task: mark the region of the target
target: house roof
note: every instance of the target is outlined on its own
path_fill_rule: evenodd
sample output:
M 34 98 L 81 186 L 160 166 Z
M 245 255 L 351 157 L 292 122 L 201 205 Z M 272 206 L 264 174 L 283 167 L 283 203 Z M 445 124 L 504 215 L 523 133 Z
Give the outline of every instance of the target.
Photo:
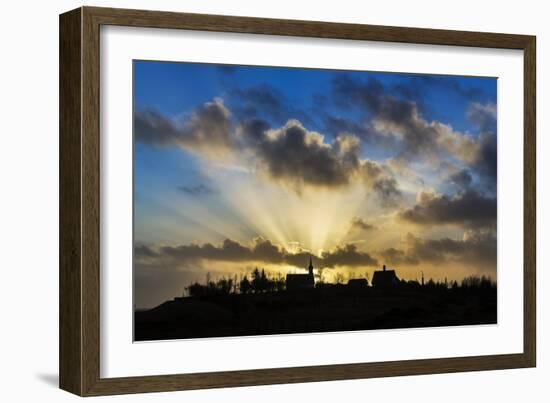
M 372 282 L 374 286 L 379 285 L 385 286 L 386 285 L 390 285 L 397 284 L 399 280 L 397 276 L 396 275 L 395 270 L 377 270 L 379 271 L 375 271 L 373 277 Z

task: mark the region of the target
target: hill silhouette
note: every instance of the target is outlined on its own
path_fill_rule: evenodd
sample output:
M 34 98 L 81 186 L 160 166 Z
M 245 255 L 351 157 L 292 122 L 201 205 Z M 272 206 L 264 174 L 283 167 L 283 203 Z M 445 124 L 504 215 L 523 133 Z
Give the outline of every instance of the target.
M 316 283 L 315 287 L 289 290 L 277 286 L 277 279 L 270 279 L 259 270 L 251 281 L 245 278 L 240 281 L 222 279 L 201 284 L 196 283 L 187 287 L 187 295 L 167 301 L 152 309 L 135 312 L 135 341 L 277 334 L 405 328 L 489 324 L 495 324 L 497 319 L 497 293 L 496 284 L 486 277 L 469 277 L 460 282 L 442 283 L 429 280 L 425 285 L 414 281 L 400 280 L 391 287 L 367 287 L 368 281 L 351 281 L 347 284 Z

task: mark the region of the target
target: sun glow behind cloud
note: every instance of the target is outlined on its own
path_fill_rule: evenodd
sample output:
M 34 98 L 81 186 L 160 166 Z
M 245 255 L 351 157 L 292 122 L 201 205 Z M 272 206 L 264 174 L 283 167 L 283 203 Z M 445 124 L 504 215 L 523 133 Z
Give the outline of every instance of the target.
M 209 166 L 204 169 L 203 174 L 218 191 L 210 197 L 203 198 L 185 197 L 176 193 L 162 201 L 166 209 L 174 213 L 172 225 L 176 226 L 179 216 L 182 222 L 191 223 L 200 231 L 194 231 L 195 238 L 191 240 L 199 243 L 211 241 L 211 235 L 216 234 L 218 239 L 233 239 L 245 244 L 251 241 L 252 237 L 263 237 L 288 250 L 300 249 L 319 256 L 322 251 L 331 250 L 342 243 L 350 231 L 350 224 L 358 212 L 366 197 L 365 188 L 359 185 L 355 185 L 336 191 L 305 186 L 299 193 L 291 189 L 267 182 L 259 180 L 254 173 L 220 169 L 220 166 Z M 182 239 L 174 239 L 174 244 L 188 240 L 189 229 L 182 225 Z

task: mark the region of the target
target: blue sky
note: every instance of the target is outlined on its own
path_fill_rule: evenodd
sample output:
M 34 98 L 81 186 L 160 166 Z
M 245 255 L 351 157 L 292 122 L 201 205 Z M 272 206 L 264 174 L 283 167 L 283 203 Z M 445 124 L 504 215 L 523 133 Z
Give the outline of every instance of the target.
M 306 111 L 313 112 L 319 107 L 317 97 L 328 97 L 332 80 L 339 75 L 347 75 L 363 79 L 376 79 L 389 88 L 398 96 L 404 96 L 400 88 L 406 88 L 411 93 L 407 98 L 421 104 L 421 111 L 428 120 L 433 119 L 450 123 L 456 130 L 476 132 L 476 128 L 466 117 L 464 112 L 470 103 L 475 102 L 483 104 L 490 102 L 496 103 L 496 79 L 480 77 L 445 76 L 356 71 L 344 71 L 275 67 L 241 66 L 229 66 L 210 64 L 134 61 L 134 97 L 136 109 L 154 108 L 170 116 L 175 116 L 185 111 L 189 111 L 215 97 L 230 94 L 232 90 L 267 85 L 284 95 L 286 100 Z M 354 116 L 348 109 L 329 104 L 323 106 L 336 115 Z M 323 129 L 322 125 L 313 128 L 317 130 Z M 234 98 L 233 102 L 238 105 L 239 101 Z M 280 121 L 274 124 L 285 124 Z
M 248 264 L 260 263 L 274 270 L 291 270 L 296 267 L 293 257 L 308 252 L 335 270 L 357 268 L 353 262 L 365 262 L 358 267 L 367 270 L 373 262 L 395 264 L 412 273 L 421 266 L 428 273 L 443 261 L 459 276 L 471 271 L 496 274 L 496 126 L 497 78 L 444 76 L 353 71 L 141 61 L 134 61 L 134 179 L 136 247 L 150 248 L 137 272 L 150 280 L 152 266 L 166 265 L 162 272 L 188 279 L 205 271 L 205 265 L 217 272 L 246 270 Z M 265 242 L 283 254 L 277 258 L 255 255 L 253 249 Z M 248 260 L 226 254 L 231 242 L 243 247 Z M 188 254 L 159 258 L 168 245 Z M 456 250 L 474 250 L 479 247 L 479 262 L 472 262 L 472 252 L 458 256 Z M 426 246 L 442 249 L 439 254 L 427 254 Z M 445 250 L 447 239 L 458 244 Z M 143 305 L 150 302 L 144 290 Z M 495 249 L 494 260 L 486 257 Z M 375 234 L 373 228 L 385 230 Z

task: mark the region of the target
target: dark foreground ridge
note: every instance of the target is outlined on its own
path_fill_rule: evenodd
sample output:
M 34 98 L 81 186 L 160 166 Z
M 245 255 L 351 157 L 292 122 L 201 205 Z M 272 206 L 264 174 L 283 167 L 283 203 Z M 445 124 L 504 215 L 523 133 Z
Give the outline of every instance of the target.
M 317 284 L 313 287 L 240 293 L 225 292 L 203 293 L 194 296 L 178 297 L 147 311 L 135 311 L 135 341 L 282 334 L 383 329 L 491 324 L 497 323 L 497 290 L 495 284 L 486 279 L 470 279 L 459 284 L 434 283 L 422 284 L 400 280 L 391 286 L 377 287 L 368 286 L 368 281 L 351 280 L 346 284 Z

